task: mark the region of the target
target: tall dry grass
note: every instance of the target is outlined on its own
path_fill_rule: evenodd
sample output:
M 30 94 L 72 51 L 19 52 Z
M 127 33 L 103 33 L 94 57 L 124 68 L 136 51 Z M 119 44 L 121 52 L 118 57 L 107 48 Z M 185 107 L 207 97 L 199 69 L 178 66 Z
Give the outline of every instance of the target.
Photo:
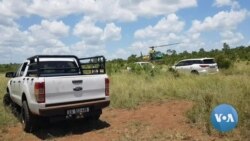
M 217 105 L 223 103 L 227 103 L 233 105 L 239 113 L 239 121 L 238 128 L 242 136 L 249 137 L 250 133 L 250 63 L 242 62 L 234 65 L 234 67 L 228 70 L 221 70 L 220 73 L 212 75 L 198 75 L 200 76 L 182 74 L 178 75 L 165 71 L 161 71 L 153 76 L 146 72 L 141 72 L 140 74 L 131 72 L 127 72 L 111 75 L 111 106 L 117 108 L 136 108 L 136 106 L 149 101 L 160 101 L 172 99 L 185 99 L 194 101 L 195 105 L 187 114 L 187 115 L 191 122 L 200 126 L 209 134 L 213 131 L 211 127 L 209 116 L 212 109 Z

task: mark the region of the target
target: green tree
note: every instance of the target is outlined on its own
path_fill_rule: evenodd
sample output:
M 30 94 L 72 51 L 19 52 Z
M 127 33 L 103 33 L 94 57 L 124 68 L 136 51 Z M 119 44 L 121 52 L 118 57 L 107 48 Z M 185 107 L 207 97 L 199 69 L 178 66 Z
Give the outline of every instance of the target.
M 128 60 L 128 63 L 135 62 L 139 60 L 137 56 L 138 55 L 133 54 L 129 56 L 127 60 Z

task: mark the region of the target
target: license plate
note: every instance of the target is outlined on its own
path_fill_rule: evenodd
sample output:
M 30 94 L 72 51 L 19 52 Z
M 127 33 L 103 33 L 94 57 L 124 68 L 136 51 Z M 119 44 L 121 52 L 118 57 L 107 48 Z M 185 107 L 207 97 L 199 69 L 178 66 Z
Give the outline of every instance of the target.
M 71 115 L 78 114 L 85 113 L 89 112 L 89 107 L 84 107 L 86 108 L 79 108 L 67 110 L 67 115 Z
M 215 68 L 215 66 L 210 66 L 210 68 Z

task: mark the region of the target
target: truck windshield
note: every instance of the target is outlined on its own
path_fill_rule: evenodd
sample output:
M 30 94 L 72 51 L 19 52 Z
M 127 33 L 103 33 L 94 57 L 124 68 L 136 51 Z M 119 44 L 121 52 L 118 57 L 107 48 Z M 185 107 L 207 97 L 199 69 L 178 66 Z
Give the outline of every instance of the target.
M 80 74 L 79 69 L 77 65 L 74 61 L 42 61 L 44 62 L 40 62 L 39 67 L 40 65 L 40 75 L 43 76 L 60 76 L 75 75 Z M 36 66 L 30 66 L 29 70 L 33 70 L 37 69 Z

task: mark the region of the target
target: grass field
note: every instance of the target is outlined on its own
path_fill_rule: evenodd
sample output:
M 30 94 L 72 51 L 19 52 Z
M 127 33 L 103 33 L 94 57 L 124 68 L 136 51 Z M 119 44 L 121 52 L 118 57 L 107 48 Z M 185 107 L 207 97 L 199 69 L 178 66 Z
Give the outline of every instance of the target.
M 249 137 L 250 133 L 250 65 L 246 62 L 242 62 L 234 65 L 234 67 L 227 70 L 223 70 L 219 73 L 214 75 L 202 75 L 198 76 L 179 74 L 181 75 L 175 75 L 169 72 L 160 72 L 152 77 L 147 73 L 138 75 L 134 73 L 129 73 L 115 74 L 111 76 L 111 93 L 112 107 L 119 108 L 135 108 L 140 104 L 152 101 L 163 101 L 171 99 L 185 99 L 194 101 L 195 105 L 192 110 L 187 113 L 187 116 L 193 124 L 194 124 L 205 130 L 209 134 L 215 131 L 210 126 L 210 120 L 209 118 L 211 110 L 217 105 L 223 103 L 227 103 L 233 105 L 237 109 L 239 116 L 239 121 L 238 128 L 242 138 Z
M 4 127 L 9 126 L 15 125 L 17 122 L 17 120 L 11 112 L 12 111 L 8 108 L 4 107 L 3 102 L 3 97 L 6 92 L 6 88 L 8 79 L 6 78 L 5 78 L 4 74 L 0 74 L 0 114 L 1 112 L 0 117 L 0 130 L 4 130 Z
M 137 108 L 138 105 L 153 101 L 166 101 L 174 99 L 184 99 L 193 101 L 195 106 L 187 113 L 187 117 L 189 118 L 190 122 L 200 128 L 201 128 L 209 134 L 213 134 L 214 130 L 210 126 L 210 122 L 209 118 L 211 110 L 217 105 L 221 103 L 227 103 L 233 105 L 239 113 L 239 122 L 237 132 L 230 133 L 231 136 L 239 132 L 241 138 L 249 138 L 250 132 L 250 64 L 246 62 L 235 63 L 233 67 L 227 70 L 221 70 L 220 73 L 212 75 L 200 75 L 198 76 L 182 74 L 178 75 L 165 71 L 159 71 L 153 74 L 148 72 L 141 72 L 140 74 L 131 72 L 127 72 L 115 73 L 110 76 L 111 80 L 110 88 L 111 102 L 111 107 L 116 108 L 125 108 L 129 109 L 133 108 Z M 0 128 L 14 125 L 17 121 L 8 109 L 3 106 L 1 101 L 0 108 Z M 3 75 L 1 75 L 0 88 L 0 99 L 2 102 L 2 98 L 5 93 L 5 89 L 7 82 Z

